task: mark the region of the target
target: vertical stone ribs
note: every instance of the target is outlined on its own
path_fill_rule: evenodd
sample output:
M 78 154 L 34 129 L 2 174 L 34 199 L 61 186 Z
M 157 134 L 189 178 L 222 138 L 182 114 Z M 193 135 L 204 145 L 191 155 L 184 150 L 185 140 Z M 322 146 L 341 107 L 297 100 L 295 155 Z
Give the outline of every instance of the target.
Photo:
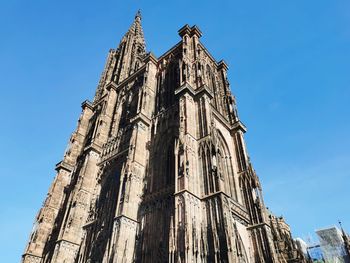
M 150 262 L 279 262 L 272 239 L 271 222 L 267 217 L 259 180 L 250 162 L 244 142 L 245 126 L 239 121 L 235 98 L 231 93 L 227 75 L 228 67 L 224 61 L 217 62 L 200 42 L 201 32 L 198 27 L 186 25 L 178 31 L 182 40 L 159 58 L 146 51 L 141 21 L 141 15 L 138 11 L 134 21 L 116 49 L 110 50 L 92 103 L 85 101 L 77 127 L 70 138 L 68 148 L 62 161 L 56 167 L 57 173 L 44 204 L 37 217 L 34 229 L 21 262 L 89 263 Z

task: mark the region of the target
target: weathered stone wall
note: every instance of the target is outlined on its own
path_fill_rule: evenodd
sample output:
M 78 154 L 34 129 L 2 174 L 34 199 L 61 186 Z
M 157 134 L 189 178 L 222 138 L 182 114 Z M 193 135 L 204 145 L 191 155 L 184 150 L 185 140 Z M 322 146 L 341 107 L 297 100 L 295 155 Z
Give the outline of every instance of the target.
M 271 226 L 268 221 L 262 197 L 260 183 L 250 162 L 244 140 L 245 126 L 239 121 L 235 99 L 231 93 L 227 75 L 227 66 L 224 61 L 216 62 L 200 41 L 201 33 L 198 27 L 185 26 L 179 30 L 181 41 L 158 59 L 146 51 L 141 24 L 141 16 L 138 12 L 134 22 L 116 49 L 110 50 L 93 102 L 83 102 L 83 111 L 76 130 L 72 135 L 63 160 L 57 166 L 57 174 L 43 207 L 39 212 L 34 230 L 23 257 L 23 262 L 105 262 L 278 262 L 272 237 Z

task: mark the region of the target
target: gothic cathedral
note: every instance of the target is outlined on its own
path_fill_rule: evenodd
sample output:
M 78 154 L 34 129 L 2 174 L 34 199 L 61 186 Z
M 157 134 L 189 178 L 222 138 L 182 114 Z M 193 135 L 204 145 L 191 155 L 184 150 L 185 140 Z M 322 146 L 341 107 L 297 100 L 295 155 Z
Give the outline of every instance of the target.
M 76 129 L 71 135 L 68 147 L 61 162 L 56 165 L 57 174 L 50 188 L 46 199 L 36 218 L 34 228 L 22 259 L 23 263 L 130 263 L 229 262 L 245 263 L 294 262 L 282 255 L 276 237 L 270 214 L 264 205 L 260 182 L 250 162 L 244 140 L 245 127 L 238 117 L 235 98 L 231 93 L 227 75 L 227 64 L 223 61 L 217 62 L 200 41 L 201 33 L 198 27 L 185 25 L 178 32 L 182 40 L 158 58 L 147 52 L 141 22 L 141 15 L 138 11 L 133 23 L 122 39 L 117 49 L 110 50 L 93 102 L 84 101 Z M 293 240 L 290 245 L 287 252 L 293 252 Z

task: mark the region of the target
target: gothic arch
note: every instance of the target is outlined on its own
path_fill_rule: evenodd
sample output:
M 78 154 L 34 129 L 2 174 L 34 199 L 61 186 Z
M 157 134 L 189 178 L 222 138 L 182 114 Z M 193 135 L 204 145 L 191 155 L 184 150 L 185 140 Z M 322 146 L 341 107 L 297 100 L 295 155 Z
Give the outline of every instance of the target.
M 237 228 L 236 224 L 234 224 L 235 234 L 235 243 L 237 255 L 236 255 L 238 260 L 237 262 L 242 263 L 246 263 L 250 262 L 248 260 L 247 254 L 243 241 L 239 232 Z
M 210 90 L 213 90 L 212 75 L 212 71 L 208 63 L 206 66 L 206 73 L 207 85 Z
M 199 169 L 201 173 L 203 180 L 203 185 L 202 189 L 204 194 L 207 195 L 221 190 L 236 200 L 237 200 L 236 185 L 233 168 L 231 155 L 226 141 L 220 131 L 215 128 L 212 132 L 212 139 L 203 141 L 199 146 L 198 150 L 199 160 Z M 222 181 L 224 183 L 219 183 Z
M 157 190 L 155 189 L 167 187 L 175 184 L 175 156 L 174 152 L 175 142 L 175 137 L 170 134 L 168 130 L 159 133 L 155 139 L 155 143 L 153 149 L 153 157 L 154 163 L 151 175 L 152 175 L 152 178 L 149 178 L 150 182 L 150 189 Z M 162 140 L 167 137 L 166 141 Z
M 223 190 L 230 196 L 236 200 L 237 200 L 237 189 L 236 185 L 234 172 L 232 163 L 232 159 L 227 142 L 226 141 L 220 130 L 216 130 L 217 151 L 218 175 L 219 178 L 224 181 L 224 189 L 221 190 Z

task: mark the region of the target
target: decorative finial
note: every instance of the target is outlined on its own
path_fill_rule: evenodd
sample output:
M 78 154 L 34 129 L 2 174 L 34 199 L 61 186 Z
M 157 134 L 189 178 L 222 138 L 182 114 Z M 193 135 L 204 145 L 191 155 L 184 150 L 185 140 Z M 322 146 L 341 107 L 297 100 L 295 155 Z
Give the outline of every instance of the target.
M 136 14 L 135 17 L 135 19 L 139 18 L 142 19 L 141 12 L 141 10 L 139 9 Z

